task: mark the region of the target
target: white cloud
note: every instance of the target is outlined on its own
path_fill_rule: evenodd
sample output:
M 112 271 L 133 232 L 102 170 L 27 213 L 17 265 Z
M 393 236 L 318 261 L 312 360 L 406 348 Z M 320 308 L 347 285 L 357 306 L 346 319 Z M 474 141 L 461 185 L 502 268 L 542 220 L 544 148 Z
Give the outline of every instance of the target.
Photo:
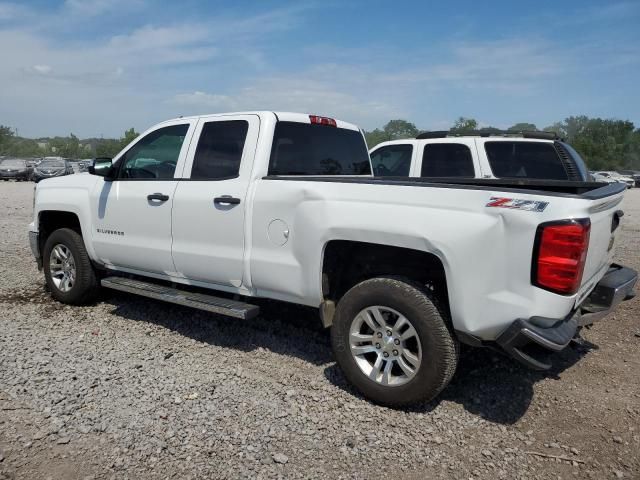
M 371 90 L 357 88 L 352 90 L 342 79 L 346 77 L 344 73 L 338 77 L 336 71 L 331 78 L 315 79 L 315 69 L 300 75 L 275 76 L 258 80 L 236 90 L 225 93 L 207 93 L 200 91 L 177 94 L 169 100 L 170 104 L 187 108 L 184 114 L 198 114 L 228 111 L 267 110 L 304 112 L 332 116 L 345 120 L 352 121 L 370 127 L 388 119 L 406 115 L 408 112 L 383 100 L 375 100 L 376 96 Z M 349 70 L 346 76 L 350 76 L 353 82 L 353 70 Z
M 118 0 L 85 2 L 70 0 L 60 9 L 34 15 L 34 11 L 22 8 L 22 28 L 15 23 L 9 28 L 0 26 L 0 45 L 4 45 L 0 67 L 0 114 L 5 122 L 18 127 L 22 133 L 31 136 L 65 134 L 71 131 L 82 136 L 118 135 L 125 126 L 135 125 L 139 129 L 176 113 L 177 105 L 166 104 L 166 98 L 177 93 L 171 85 L 193 83 L 192 77 L 199 78 L 207 87 L 234 76 L 244 77 L 253 69 L 265 66 L 260 45 L 274 32 L 291 28 L 301 7 L 282 8 L 264 14 L 246 15 L 240 18 L 222 17 L 206 18 L 193 22 L 175 23 L 159 22 L 140 25 L 111 37 L 95 36 L 85 40 L 70 40 L 49 26 L 67 20 L 67 15 L 92 15 L 115 8 Z M 0 13 L 6 17 L 17 14 L 14 7 L 0 2 Z
M 196 91 L 192 93 L 183 93 L 175 95 L 172 100 L 176 105 L 183 105 L 192 108 L 222 108 L 234 110 L 237 109 L 238 102 L 230 96 L 217 94 L 207 93 L 200 91 Z
M 300 111 L 338 117 L 372 129 L 393 118 L 408 118 L 423 128 L 443 128 L 459 115 L 471 115 L 499 125 L 496 112 L 511 109 L 515 121 L 532 119 L 531 106 L 550 120 L 563 117 L 545 108 L 561 109 L 549 99 L 555 83 L 565 80 L 580 89 L 592 70 L 624 67 L 639 63 L 631 43 L 621 48 L 614 39 L 598 39 L 600 43 L 563 45 L 542 38 L 519 35 L 499 40 L 447 41 L 425 47 L 401 47 L 390 42 L 384 44 L 326 45 L 327 39 L 309 36 L 307 45 L 284 44 L 283 32 L 313 23 L 312 4 L 295 5 L 266 12 L 233 17 L 224 14 L 181 21 L 161 20 L 162 16 L 130 14 L 146 0 L 67 0 L 63 7 L 42 11 L 0 1 L 0 43 L 3 47 L 0 65 L 0 117 L 30 136 L 75 133 L 82 136 L 117 135 L 131 125 L 139 129 L 169 117 L 184 114 L 265 109 Z M 126 16 L 116 34 L 108 35 L 102 21 Z M 562 93 L 582 108 L 582 100 L 592 98 L 566 89 Z M 83 38 L 69 33 L 77 24 L 83 32 L 94 28 L 96 33 Z
M 108 11 L 112 11 L 126 6 L 131 8 L 132 4 L 141 3 L 136 0 L 65 0 L 64 5 L 65 9 L 71 13 L 83 16 L 96 16 Z
M 35 65 L 30 68 L 36 73 L 45 75 L 50 73 L 52 69 L 52 67 L 48 65 Z

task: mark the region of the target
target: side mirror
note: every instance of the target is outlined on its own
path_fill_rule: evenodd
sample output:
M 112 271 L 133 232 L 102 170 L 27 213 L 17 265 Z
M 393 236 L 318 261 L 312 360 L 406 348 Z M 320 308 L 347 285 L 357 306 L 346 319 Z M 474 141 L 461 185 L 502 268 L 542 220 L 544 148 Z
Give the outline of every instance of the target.
M 87 170 L 90 174 L 104 177 L 108 181 L 113 180 L 110 176 L 112 172 L 112 159 L 107 157 L 98 157 L 93 160 L 92 165 L 87 168 Z

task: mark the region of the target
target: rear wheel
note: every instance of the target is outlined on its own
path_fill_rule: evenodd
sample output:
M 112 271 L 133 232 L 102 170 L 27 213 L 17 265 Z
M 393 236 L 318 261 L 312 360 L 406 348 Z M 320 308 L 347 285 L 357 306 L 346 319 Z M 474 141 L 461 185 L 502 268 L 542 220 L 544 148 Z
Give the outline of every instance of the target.
M 82 236 L 72 229 L 64 228 L 55 231 L 47 238 L 43 251 L 43 258 L 45 278 L 52 296 L 57 300 L 63 303 L 74 304 L 86 304 L 95 299 L 99 290 L 98 278 L 84 246 Z
M 456 369 L 458 357 L 458 345 L 435 302 L 425 290 L 406 279 L 381 277 L 364 281 L 350 289 L 338 303 L 331 334 L 334 352 L 337 361 L 347 379 L 367 397 L 377 403 L 390 406 L 402 406 L 432 399 L 444 389 L 451 379 Z

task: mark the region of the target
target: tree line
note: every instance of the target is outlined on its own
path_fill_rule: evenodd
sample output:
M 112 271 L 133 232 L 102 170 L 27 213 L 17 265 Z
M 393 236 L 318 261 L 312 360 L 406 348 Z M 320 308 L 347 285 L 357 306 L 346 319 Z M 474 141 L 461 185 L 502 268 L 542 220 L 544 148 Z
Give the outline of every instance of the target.
M 640 170 L 640 128 L 635 128 L 633 122 L 625 120 L 593 118 L 585 116 L 572 116 L 541 129 L 544 131 L 554 132 L 577 150 L 585 161 L 590 170 L 616 170 L 621 169 Z M 365 133 L 367 143 L 370 148 L 385 141 L 407 138 L 413 138 L 423 132 L 412 123 L 405 120 L 391 120 L 383 127 Z M 489 133 L 502 131 L 494 127 L 484 127 L 480 128 L 478 123 L 474 118 L 459 117 L 448 131 L 453 134 L 462 134 L 479 131 Z M 507 129 L 512 132 L 533 131 L 540 131 L 536 125 L 531 123 L 517 123 Z
M 574 147 L 581 155 L 591 170 L 608 170 L 627 169 L 640 170 L 640 128 L 636 128 L 632 122 L 627 120 L 592 118 L 585 116 L 572 116 L 541 129 L 556 133 Z M 11 127 L 0 125 L 0 156 L 39 157 L 55 155 L 70 158 L 112 157 L 139 135 L 134 128 L 127 129 L 119 139 L 90 138 L 81 140 L 74 134 L 64 137 L 56 137 L 32 139 L 17 136 Z M 413 138 L 422 132 L 415 124 L 405 120 L 391 120 L 383 127 L 364 133 L 369 147 L 373 147 L 381 142 L 405 138 Z M 449 129 L 452 134 L 464 134 L 472 131 L 499 132 L 495 127 L 480 127 L 474 118 L 459 117 Z M 515 132 L 540 130 L 533 123 L 516 123 L 507 130 Z
M 47 156 L 58 156 L 75 159 L 101 157 L 113 157 L 140 134 L 133 128 L 126 130 L 123 136 L 117 139 L 103 138 L 96 138 L 80 139 L 72 133 L 66 137 L 46 137 L 35 139 L 26 138 L 16 135 L 13 129 L 7 126 L 0 125 L 0 156 L 8 156 L 24 158 L 35 158 Z

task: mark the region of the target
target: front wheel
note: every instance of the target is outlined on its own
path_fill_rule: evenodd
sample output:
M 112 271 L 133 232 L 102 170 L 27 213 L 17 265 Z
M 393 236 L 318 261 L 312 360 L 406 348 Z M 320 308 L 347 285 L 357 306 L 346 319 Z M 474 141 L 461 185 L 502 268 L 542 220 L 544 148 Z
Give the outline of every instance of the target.
M 85 248 L 82 236 L 74 230 L 67 228 L 63 228 L 54 231 L 47 239 L 43 251 L 43 258 L 45 279 L 52 296 L 57 300 L 63 303 L 79 305 L 89 303 L 96 298 L 99 288 L 98 278 Z
M 429 293 L 405 279 L 380 277 L 361 282 L 349 290 L 338 303 L 331 332 L 332 344 L 336 359 L 346 378 L 367 397 L 377 403 L 389 406 L 403 406 L 433 399 L 448 385 L 455 371 L 458 359 L 458 344 L 443 319 L 443 315 Z

